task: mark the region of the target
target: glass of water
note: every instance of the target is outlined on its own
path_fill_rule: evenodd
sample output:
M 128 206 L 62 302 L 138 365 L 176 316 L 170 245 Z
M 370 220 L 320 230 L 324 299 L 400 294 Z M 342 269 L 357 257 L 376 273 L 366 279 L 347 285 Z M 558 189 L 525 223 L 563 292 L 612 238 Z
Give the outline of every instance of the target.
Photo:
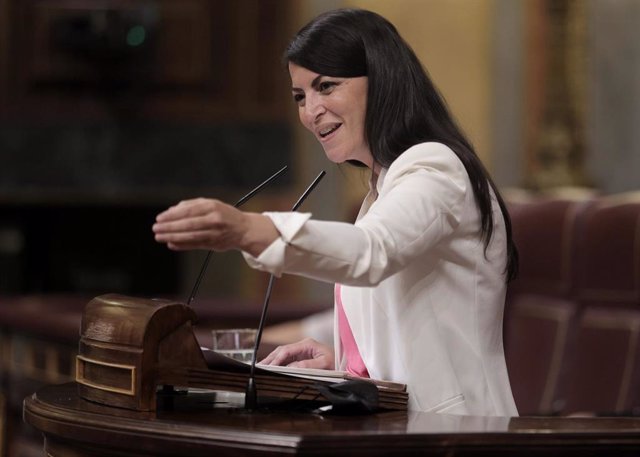
M 213 350 L 226 356 L 240 361 L 248 363 L 252 361 L 253 354 L 257 333 L 257 329 L 247 328 L 242 329 L 222 329 L 212 330 L 213 346 Z

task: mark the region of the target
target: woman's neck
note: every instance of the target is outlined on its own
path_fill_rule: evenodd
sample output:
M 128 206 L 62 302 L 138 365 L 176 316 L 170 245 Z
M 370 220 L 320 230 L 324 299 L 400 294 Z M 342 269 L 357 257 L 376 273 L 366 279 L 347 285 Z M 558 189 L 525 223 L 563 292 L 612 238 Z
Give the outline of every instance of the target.
M 381 169 L 381 165 L 375 162 L 374 161 L 371 168 L 370 186 L 371 190 L 377 194 L 377 184 Z

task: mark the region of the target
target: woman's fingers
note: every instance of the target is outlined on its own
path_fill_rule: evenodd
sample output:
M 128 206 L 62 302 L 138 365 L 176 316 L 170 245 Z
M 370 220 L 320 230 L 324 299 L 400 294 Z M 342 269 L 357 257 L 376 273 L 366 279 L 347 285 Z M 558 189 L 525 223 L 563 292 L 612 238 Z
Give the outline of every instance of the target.
M 323 345 L 312 339 L 308 338 L 299 342 L 281 346 L 277 348 L 259 363 L 269 365 L 288 366 L 309 368 L 334 369 L 333 350 L 327 346 Z
M 201 213 L 205 210 L 208 199 L 198 198 L 196 199 L 184 200 L 157 215 L 156 220 L 158 222 L 166 222 L 194 215 L 198 212 Z
M 333 358 L 330 359 L 324 356 L 321 357 L 293 362 L 288 364 L 287 366 L 299 368 L 328 369 L 333 369 L 334 367 Z
M 156 216 L 156 224 L 163 225 L 170 222 L 193 218 L 196 218 L 217 213 L 224 209 L 227 205 L 217 200 L 209 199 L 199 198 L 195 199 L 182 201 L 176 205 L 169 208 Z
M 213 216 L 208 214 L 202 216 L 188 217 L 166 222 L 158 222 L 153 225 L 153 231 L 158 234 L 192 232 L 196 232 L 200 230 L 216 227 L 216 218 L 212 217 Z
M 297 342 L 292 344 L 278 347 L 264 359 L 260 363 L 268 365 L 286 366 L 290 363 L 297 360 L 307 358 L 306 352 L 304 352 L 299 346 Z
M 171 249 L 190 249 L 207 248 L 218 235 L 218 229 L 208 222 L 206 216 L 184 219 L 169 222 L 155 223 L 153 227 L 155 241 L 163 243 L 167 243 Z
M 244 214 L 238 210 L 217 200 L 199 198 L 191 200 L 185 200 L 161 213 L 156 218 L 156 222 L 152 228 L 156 241 L 166 243 L 169 248 L 174 250 L 203 249 L 225 250 L 237 248 L 246 228 L 244 223 L 245 219 Z
M 176 233 L 155 234 L 155 240 L 162 243 L 166 243 L 169 248 L 173 250 L 204 249 L 216 248 L 216 243 L 212 242 L 212 233 L 209 231 L 196 231 L 192 232 Z
M 261 364 L 270 365 L 285 365 L 292 361 L 298 360 L 295 358 L 300 356 L 305 357 L 302 353 L 300 342 L 292 343 L 287 345 L 279 346 L 260 362 Z

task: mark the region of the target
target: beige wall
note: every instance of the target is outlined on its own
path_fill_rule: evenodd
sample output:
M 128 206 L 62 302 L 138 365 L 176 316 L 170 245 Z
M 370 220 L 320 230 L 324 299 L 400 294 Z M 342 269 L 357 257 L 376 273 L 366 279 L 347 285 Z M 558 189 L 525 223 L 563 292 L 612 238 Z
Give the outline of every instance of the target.
M 487 167 L 491 169 L 491 152 L 492 148 L 491 127 L 491 42 L 494 1 L 489 0 L 345 0 L 345 6 L 364 8 L 377 12 L 391 21 L 414 50 L 443 94 L 455 116 L 476 147 Z

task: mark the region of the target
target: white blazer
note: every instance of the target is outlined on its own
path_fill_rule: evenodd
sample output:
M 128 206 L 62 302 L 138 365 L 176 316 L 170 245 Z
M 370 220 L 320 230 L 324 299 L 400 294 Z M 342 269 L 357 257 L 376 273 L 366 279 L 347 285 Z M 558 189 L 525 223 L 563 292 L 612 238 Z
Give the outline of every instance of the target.
M 281 235 L 257 258 L 244 254 L 250 266 L 276 274 L 292 273 L 324 281 L 341 283 L 343 306 L 361 355 L 371 377 L 406 383 L 409 391 L 409 408 L 413 410 L 492 416 L 516 416 L 517 412 L 511 391 L 504 357 L 502 327 L 505 294 L 506 236 L 504 221 L 497 202 L 492 194 L 494 226 L 493 236 L 486 252 L 480 236 L 480 216 L 466 170 L 454 152 L 443 144 L 430 142 L 413 146 L 396 159 L 388 169 L 382 169 L 375 185 L 366 197 L 355 224 L 310 220 L 310 213 L 268 213 Z M 335 336 L 337 359 L 341 368 L 339 338 Z

